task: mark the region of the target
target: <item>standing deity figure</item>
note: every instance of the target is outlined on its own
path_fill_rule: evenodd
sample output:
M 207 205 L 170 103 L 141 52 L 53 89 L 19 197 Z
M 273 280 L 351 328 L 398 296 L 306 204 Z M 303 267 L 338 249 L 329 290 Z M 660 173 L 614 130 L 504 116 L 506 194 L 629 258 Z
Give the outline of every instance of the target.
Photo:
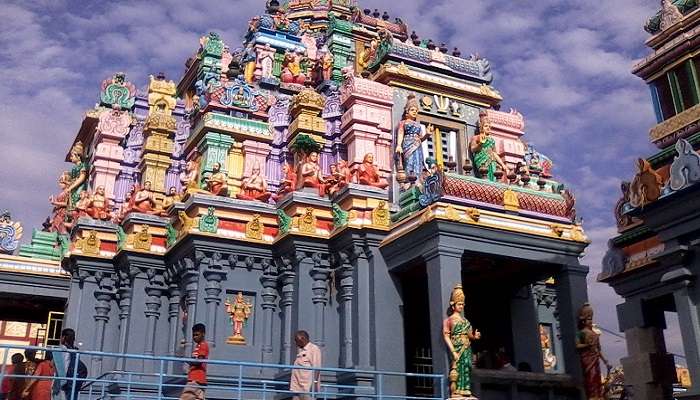
M 87 189 L 87 163 L 84 162 L 84 148 L 82 142 L 77 141 L 70 151 L 69 159 L 74 165 L 70 171 L 70 183 L 65 189 L 66 193 L 70 193 L 69 204 L 69 209 L 74 209 L 80 198 L 80 193 Z
M 593 310 L 589 303 L 585 303 L 581 308 L 579 312 L 578 319 L 579 330 L 576 339 L 576 347 L 579 353 L 584 377 L 584 387 L 587 400 L 603 400 L 603 384 L 601 379 L 600 360 L 604 363 L 609 371 L 612 367 L 602 354 L 599 336 L 601 335 L 593 329 Z
M 207 178 L 205 180 L 207 186 L 207 190 L 211 193 L 218 196 L 227 196 L 228 194 L 227 178 L 225 173 L 221 172 L 221 164 L 217 162 L 212 165 L 212 174 Z
M 399 123 L 397 131 L 397 139 L 395 151 L 400 158 L 402 164 L 402 168 L 408 176 L 420 177 L 425 167 L 424 158 L 422 147 L 422 142 L 428 135 L 433 133 L 434 129 L 432 125 L 428 125 L 427 132 L 423 125 L 416 120 L 419 110 L 419 106 L 415 97 L 412 93 L 408 98 L 404 111 L 402 119 Z
M 244 78 L 247 83 L 252 83 L 253 81 L 256 64 L 257 54 L 254 46 L 251 41 L 246 47 L 243 53 L 241 62 L 244 66 Z
M 325 181 L 321 174 L 321 168 L 318 163 L 318 159 L 319 157 L 318 152 L 312 151 L 306 156 L 305 161 L 298 169 L 297 184 L 297 190 L 301 189 L 305 187 L 309 187 L 317 189 L 320 196 L 324 196 L 325 188 Z
M 386 179 L 380 177 L 378 173 L 377 168 L 374 164 L 374 156 L 371 152 L 364 155 L 363 161 L 357 169 L 358 183 L 375 187 L 382 189 L 386 189 L 389 184 Z
M 331 80 L 334 61 L 334 56 L 330 51 L 326 51 L 321 61 L 322 71 L 322 77 L 324 81 Z
M 242 333 L 243 327 L 252 313 L 252 304 L 244 299 L 242 292 L 238 292 L 234 299 L 227 298 L 225 302 L 226 310 L 230 317 L 233 328 L 233 334 L 227 339 L 227 343 L 232 344 L 245 344 L 246 340 Z
M 457 398 L 471 396 L 472 351 L 471 346 L 471 341 L 481 339 L 481 333 L 477 330 L 473 330 L 471 324 L 463 315 L 465 300 L 465 296 L 461 285 L 457 284 L 454 288 L 451 294 L 448 316 L 443 322 L 443 334 L 444 340 L 450 352 L 452 361 L 449 374 L 450 390 L 450 397 Z
M 261 166 L 256 162 L 253 166 L 250 177 L 243 179 L 241 187 L 241 191 L 237 196 L 237 198 L 247 200 L 256 200 L 264 202 L 267 202 L 271 195 L 271 194 L 268 190 L 268 186 L 266 178 L 261 173 Z
M 286 51 L 283 62 L 281 78 L 282 82 L 286 83 L 290 83 L 303 84 L 306 80 L 306 75 L 302 72 L 301 63 L 301 54 L 291 51 Z
M 71 180 L 69 172 L 64 172 L 59 178 L 58 182 L 61 192 L 56 196 L 50 196 L 49 201 L 53 207 L 52 214 L 50 220 L 50 226 L 49 231 L 53 232 L 57 232 L 62 235 L 68 234 L 68 227 L 66 224 L 67 208 L 68 206 L 70 193 L 66 190 Z
M 474 163 L 477 169 L 491 181 L 496 181 L 495 171 L 500 168 L 504 172 L 504 176 L 507 176 L 509 171 L 505 163 L 495 149 L 496 144 L 495 139 L 492 137 L 490 123 L 485 114 L 480 114 L 480 120 L 479 133 L 472 138 L 469 146 L 473 156 Z

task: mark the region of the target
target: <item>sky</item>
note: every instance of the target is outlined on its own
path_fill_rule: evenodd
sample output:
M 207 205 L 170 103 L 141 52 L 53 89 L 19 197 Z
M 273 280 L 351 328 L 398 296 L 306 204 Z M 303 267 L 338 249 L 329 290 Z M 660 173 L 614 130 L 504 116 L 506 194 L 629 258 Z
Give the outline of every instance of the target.
M 359 0 L 359 7 L 389 11 L 391 18 L 400 17 L 418 36 L 459 48 L 464 56 L 474 52 L 490 60 L 495 86 L 503 96 L 502 111 L 514 107 L 526 117 L 525 139 L 555 161 L 554 175 L 571 187 L 577 199 L 577 211 L 592 242 L 581 262 L 589 266 L 589 297 L 596 311 L 596 322 L 608 330 L 619 331 L 614 306 L 622 301 L 607 285 L 595 282 L 608 239 L 616 233 L 612 210 L 619 196 L 620 179 L 630 180 L 634 173 L 633 162 L 637 157 L 650 155 L 655 151 L 648 141 L 648 129 L 655 123 L 647 84 L 629 72 L 635 61 L 651 52 L 643 43 L 649 36 L 643 29 L 644 22 L 660 8 L 658 0 L 500 0 Z M 33 227 L 39 227 L 50 210 L 47 198 L 58 191 L 57 178 L 69 165 L 63 160 L 86 112 L 98 102 L 100 82 L 120 70 L 138 87 L 145 88 L 149 74 L 163 73 L 177 82 L 183 74 L 185 60 L 198 50 L 198 38 L 210 31 L 219 32 L 232 49 L 240 45 L 249 18 L 264 12 L 264 0 L 182 1 L 178 0 L 118 1 L 5 0 L 0 12 L 0 127 L 1 149 L 0 208 L 10 210 L 15 220 L 23 221 L 27 240 Z M 623 340 L 606 333 L 603 337 L 604 352 L 615 362 L 626 353 Z M 676 321 L 667 331 L 667 344 L 671 352 L 682 352 Z

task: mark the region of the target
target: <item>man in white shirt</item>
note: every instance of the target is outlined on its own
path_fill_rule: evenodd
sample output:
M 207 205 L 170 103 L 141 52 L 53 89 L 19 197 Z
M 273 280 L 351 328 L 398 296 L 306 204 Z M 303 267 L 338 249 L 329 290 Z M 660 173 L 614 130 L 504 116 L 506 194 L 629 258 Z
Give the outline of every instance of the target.
M 320 370 L 308 370 L 299 368 L 292 370 L 290 385 L 290 391 L 295 393 L 294 400 L 308 400 L 313 399 L 312 392 L 317 394 L 320 390 Z M 298 350 L 294 365 L 300 367 L 320 368 L 322 364 L 321 351 L 319 347 L 310 342 L 308 332 L 301 330 L 295 333 L 295 342 L 298 347 Z

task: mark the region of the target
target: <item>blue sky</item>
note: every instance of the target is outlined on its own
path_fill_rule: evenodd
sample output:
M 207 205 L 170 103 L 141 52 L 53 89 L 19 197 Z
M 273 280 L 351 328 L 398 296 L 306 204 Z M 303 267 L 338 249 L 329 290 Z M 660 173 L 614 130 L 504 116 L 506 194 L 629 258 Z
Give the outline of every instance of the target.
M 659 9 L 657 0 L 539 0 L 535 1 L 447 0 L 420 0 L 414 1 L 360 0 L 360 7 L 387 10 L 392 17 L 400 17 L 421 37 L 459 47 L 463 55 L 478 53 L 491 61 L 495 87 L 504 95 L 503 110 L 514 107 L 526 117 L 526 139 L 555 161 L 555 175 L 575 190 L 578 214 L 584 217 L 586 231 L 593 241 L 583 262 L 591 267 L 589 294 L 597 311 L 596 320 L 606 328 L 617 330 L 614 305 L 620 302 L 609 287 L 594 282 L 607 241 L 615 232 L 612 209 L 619 195 L 619 180 L 632 178 L 634 158 L 654 152 L 647 139 L 654 120 L 647 85 L 629 72 L 635 60 L 649 53 L 643 43 L 648 36 L 642 24 Z M 229 0 L 190 2 L 171 0 L 104 2 L 74 2 L 61 0 L 7 1 L 0 10 L 0 66 L 4 74 L 0 80 L 0 130 L 3 158 L 0 179 L 0 208 L 10 209 L 15 219 L 23 221 L 28 238 L 31 227 L 39 226 L 50 210 L 47 197 L 57 192 L 56 178 L 69 166 L 62 161 L 86 111 L 98 101 L 100 81 L 119 70 L 140 88 L 147 84 L 148 75 L 163 71 L 169 79 L 178 80 L 184 71 L 184 61 L 198 49 L 198 37 L 212 30 L 219 32 L 232 48 L 240 44 L 248 19 L 264 10 L 264 0 Z M 604 341 L 605 350 L 613 361 L 624 355 L 624 342 L 607 334 Z M 668 334 L 670 351 L 678 351 L 679 335 L 673 332 Z

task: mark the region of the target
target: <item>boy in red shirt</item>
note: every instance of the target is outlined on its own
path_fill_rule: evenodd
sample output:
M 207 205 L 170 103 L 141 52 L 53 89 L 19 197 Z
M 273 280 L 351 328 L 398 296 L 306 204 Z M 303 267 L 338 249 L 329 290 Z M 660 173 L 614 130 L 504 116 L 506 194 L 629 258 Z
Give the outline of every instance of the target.
M 180 400 L 205 400 L 205 388 L 207 384 L 206 369 L 206 363 L 200 362 L 189 362 L 190 366 L 187 378 L 187 383 L 180 397 Z M 191 358 L 196 359 L 207 359 L 209 355 L 209 348 L 208 344 L 205 340 L 205 324 L 198 323 L 193 326 L 192 331 L 192 337 L 195 344 Z

